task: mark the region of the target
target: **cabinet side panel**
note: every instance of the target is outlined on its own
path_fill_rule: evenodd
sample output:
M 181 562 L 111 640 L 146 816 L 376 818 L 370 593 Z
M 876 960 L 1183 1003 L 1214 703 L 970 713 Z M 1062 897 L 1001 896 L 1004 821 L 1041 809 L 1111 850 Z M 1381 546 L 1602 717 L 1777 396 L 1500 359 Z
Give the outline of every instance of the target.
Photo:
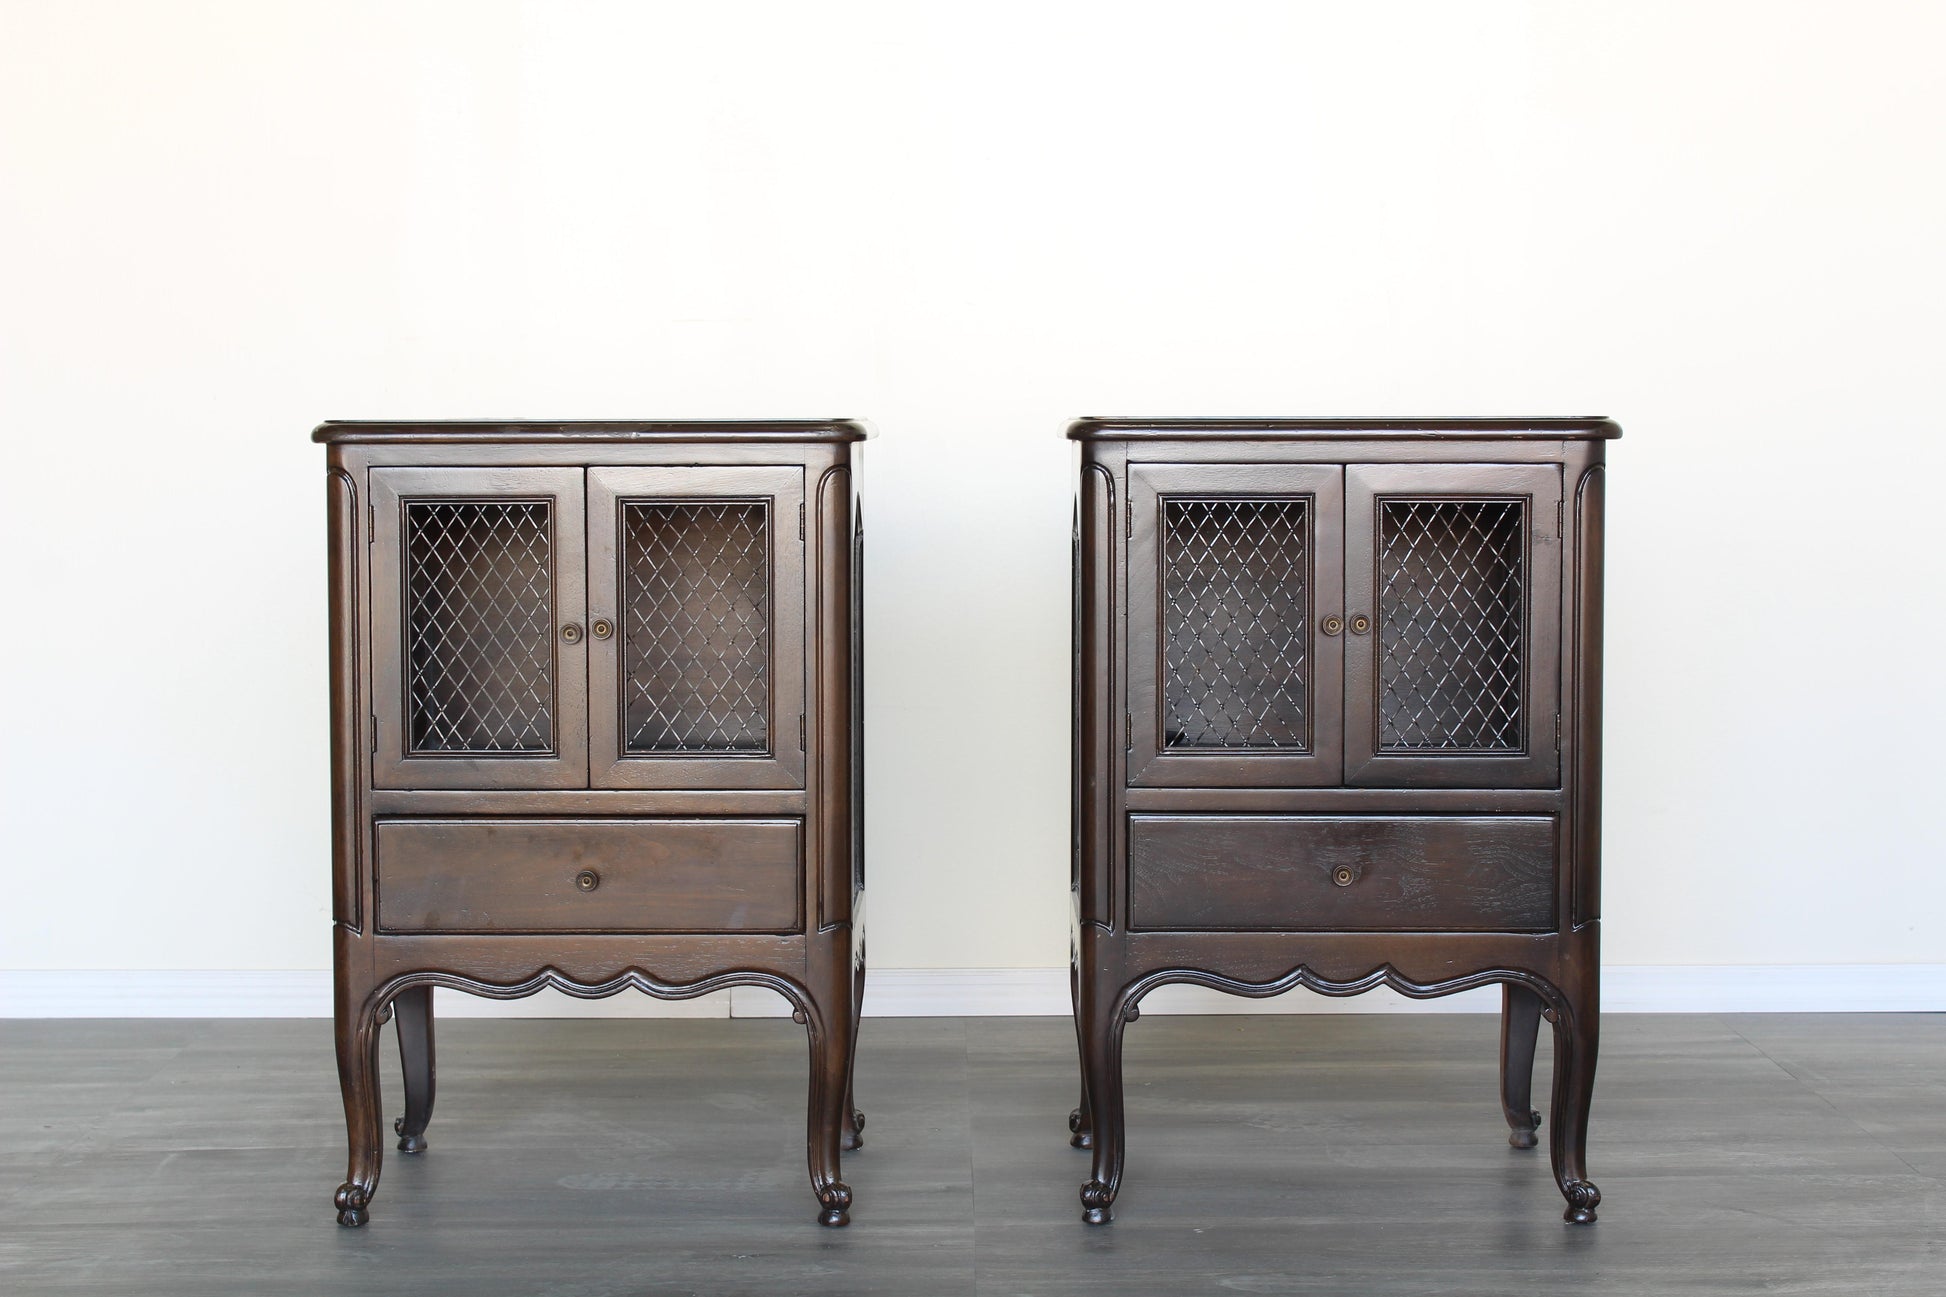
M 1124 733 L 1123 709 L 1116 704 L 1112 676 L 1115 617 L 1115 524 L 1117 517 L 1113 472 L 1102 464 L 1089 462 L 1082 465 L 1079 502 L 1077 662 L 1077 729 L 1078 759 L 1076 813 L 1078 817 L 1077 870 L 1080 921 L 1105 926 L 1111 922 L 1111 790 L 1118 784 L 1111 747 Z
M 815 722 L 810 731 L 815 741 L 817 776 L 815 799 L 820 929 L 841 926 L 851 922 L 852 899 L 851 682 L 851 541 L 852 495 L 849 467 L 840 463 L 821 474 L 816 491 L 816 509 Z
M 862 494 L 855 481 L 853 495 L 853 521 L 849 633 L 852 658 L 850 686 L 851 791 L 852 865 L 852 887 L 854 898 L 860 897 L 866 888 L 865 837 L 865 786 L 864 535 L 862 513 Z
M 1088 655 L 1090 608 L 1089 585 L 1093 577 L 1092 530 L 1095 509 L 1088 498 L 1094 488 L 1085 444 L 1074 446 L 1074 490 L 1071 610 L 1071 832 L 1071 923 L 1076 930 L 1082 922 L 1093 921 L 1093 885 L 1088 847 L 1093 836 L 1088 829 L 1095 805 L 1089 786 L 1090 746 L 1095 740 L 1088 718 L 1098 715 L 1088 702 L 1094 669 Z
M 1605 467 L 1595 463 L 1581 476 L 1575 495 L 1575 560 L 1577 564 L 1577 609 L 1573 651 L 1575 726 L 1574 805 L 1574 898 L 1572 917 L 1577 925 L 1600 917 L 1601 776 L 1605 494 Z
M 359 824 L 361 704 L 358 664 L 358 491 L 353 477 L 334 463 L 327 475 L 332 856 L 333 860 L 333 922 L 357 932 L 362 930 L 362 887 Z

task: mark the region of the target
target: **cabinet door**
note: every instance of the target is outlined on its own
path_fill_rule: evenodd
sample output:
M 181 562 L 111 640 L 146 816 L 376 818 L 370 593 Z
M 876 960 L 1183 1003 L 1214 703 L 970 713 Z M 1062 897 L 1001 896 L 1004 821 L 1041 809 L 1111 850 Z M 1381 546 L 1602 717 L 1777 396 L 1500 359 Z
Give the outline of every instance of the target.
M 1369 786 L 1551 787 L 1558 782 L 1561 562 L 1561 469 L 1552 465 L 1353 465 L 1346 470 L 1346 782 Z
M 1340 780 L 1342 749 L 1342 469 L 1334 464 L 1136 464 L 1129 469 L 1128 614 L 1129 782 L 1136 785 L 1273 787 L 1331 785 Z
M 802 533 L 803 469 L 796 466 L 590 468 L 589 513 L 591 744 L 592 783 L 599 788 L 800 788 L 804 786 L 805 563 Z
M 585 610 L 584 487 L 581 469 L 373 469 L 372 618 L 376 786 L 387 788 L 578 788 L 586 783 L 586 658 L 581 625 Z

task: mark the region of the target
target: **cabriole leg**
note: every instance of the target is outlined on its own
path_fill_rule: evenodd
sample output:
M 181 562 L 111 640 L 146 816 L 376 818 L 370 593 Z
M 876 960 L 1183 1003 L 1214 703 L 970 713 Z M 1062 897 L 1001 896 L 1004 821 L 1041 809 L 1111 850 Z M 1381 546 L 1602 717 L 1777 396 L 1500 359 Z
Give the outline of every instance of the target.
M 1119 992 L 1102 993 L 1092 988 L 1083 988 L 1081 1020 L 1082 1048 L 1088 1090 L 1090 1127 L 1092 1135 L 1092 1179 L 1081 1188 L 1084 1222 L 1094 1225 L 1107 1224 L 1112 1218 L 1111 1208 L 1122 1176 L 1125 1148 L 1122 1072 L 1122 1022 Z
M 333 1196 L 339 1225 L 352 1228 L 367 1223 L 369 1204 L 375 1192 L 382 1163 L 382 1123 L 378 1071 L 377 1007 L 362 997 L 354 1004 L 341 988 L 335 1023 L 336 1047 L 348 1137 L 348 1166 L 346 1179 Z
M 424 1135 L 432 1113 L 435 1096 L 435 1068 L 433 1010 L 433 986 L 421 985 L 400 992 L 393 1001 L 404 1082 L 404 1114 L 394 1122 L 394 1131 L 399 1137 L 397 1149 L 408 1154 L 422 1153 L 428 1147 Z
M 821 1208 L 819 1224 L 834 1227 L 848 1225 L 852 1193 L 841 1177 L 841 1152 L 849 1105 L 849 1074 L 856 1026 L 850 1009 L 849 960 L 838 964 L 844 979 L 820 997 L 810 997 L 805 1010 L 810 1048 L 810 1087 L 807 1141 L 810 1177 Z
M 1531 1107 L 1532 1073 L 1542 1009 L 1541 998 L 1528 987 L 1504 982 L 1501 1045 L 1501 1103 L 1510 1132 L 1508 1142 L 1515 1149 L 1532 1149 L 1538 1145 L 1537 1129 L 1541 1123 L 1541 1114 Z
M 1559 1014 L 1555 1029 L 1555 1067 L 1552 1108 L 1551 1157 L 1556 1180 L 1568 1204 L 1564 1219 L 1573 1224 L 1593 1224 L 1602 1195 L 1586 1174 L 1586 1140 L 1597 1055 L 1599 1010 L 1592 987 L 1565 1012 Z

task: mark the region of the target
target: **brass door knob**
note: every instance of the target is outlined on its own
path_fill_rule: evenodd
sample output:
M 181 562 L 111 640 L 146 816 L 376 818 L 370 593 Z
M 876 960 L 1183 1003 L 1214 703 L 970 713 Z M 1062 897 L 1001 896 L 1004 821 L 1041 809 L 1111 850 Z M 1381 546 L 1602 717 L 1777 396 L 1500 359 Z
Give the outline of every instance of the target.
M 575 884 L 580 891 L 587 892 L 593 892 L 600 884 L 600 875 L 592 869 L 586 869 L 577 874 L 575 878 Z
M 1349 622 L 1349 628 L 1352 633 L 1362 635 L 1368 633 L 1372 627 L 1371 619 L 1367 615 L 1359 614 L 1353 616 Z
M 1340 887 L 1347 887 L 1357 880 L 1358 872 L 1353 867 L 1341 865 L 1334 869 L 1331 876 L 1333 883 Z
M 1343 620 L 1340 616 L 1333 614 L 1323 618 L 1320 624 L 1321 632 L 1328 636 L 1337 636 L 1343 628 L 1344 624 Z
M 590 632 L 596 640 L 606 640 L 610 638 L 614 630 L 612 622 L 606 618 L 596 618 L 590 625 Z
M 583 634 L 582 628 L 579 624 L 571 622 L 563 625 L 561 629 L 561 637 L 564 642 L 572 645 L 580 642 Z

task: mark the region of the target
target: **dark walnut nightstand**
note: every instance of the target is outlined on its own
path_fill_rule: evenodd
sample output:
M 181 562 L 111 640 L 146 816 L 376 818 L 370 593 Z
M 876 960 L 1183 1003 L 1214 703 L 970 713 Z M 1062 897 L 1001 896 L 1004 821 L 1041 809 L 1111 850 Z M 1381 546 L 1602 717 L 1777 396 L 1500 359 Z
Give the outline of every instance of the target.
M 770 987 L 791 1002 L 811 1041 L 809 1166 L 824 1225 L 847 1224 L 851 1193 L 840 1177 L 840 1149 L 859 1146 L 850 1080 L 863 978 L 859 629 L 860 532 L 851 471 L 861 426 L 826 423 L 325 423 L 314 436 L 328 447 L 336 1040 L 349 1137 L 349 1173 L 335 1200 L 340 1224 L 363 1225 L 382 1165 L 378 1030 L 395 1013 L 405 1073 L 405 1113 L 394 1125 L 402 1151 L 421 1152 L 434 1094 L 432 989 L 441 986 L 505 1000 L 552 987 L 586 998 L 633 990 L 679 999 L 737 985 Z
M 1107 1222 L 1124 1165 L 1122 1033 L 1149 989 L 1182 982 L 1260 998 L 1298 987 L 1340 996 L 1385 986 L 1421 999 L 1497 983 L 1503 985 L 1502 1102 L 1516 1148 L 1534 1147 L 1539 1119 L 1528 1098 L 1540 1018 L 1553 1022 L 1556 1055 L 1550 1152 L 1570 1223 L 1592 1222 L 1601 1196 L 1585 1172 L 1587 1120 L 1597 1053 L 1602 531 L 1605 442 L 1620 430 L 1606 419 L 1114 419 L 1077 421 L 1080 465 L 1076 561 L 1075 1007 L 1084 1085 L 1072 1141 L 1094 1153 L 1083 1219 Z

